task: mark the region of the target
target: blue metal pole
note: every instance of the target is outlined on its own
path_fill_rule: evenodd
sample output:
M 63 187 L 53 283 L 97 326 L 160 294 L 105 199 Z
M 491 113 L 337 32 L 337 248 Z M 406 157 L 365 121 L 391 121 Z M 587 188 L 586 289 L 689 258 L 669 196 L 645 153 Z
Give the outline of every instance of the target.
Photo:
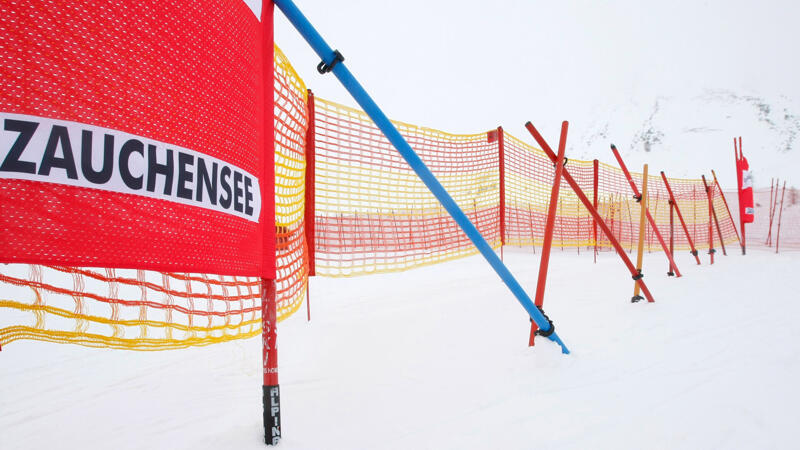
M 350 72 L 342 61 L 332 67 L 332 72 L 391 143 L 453 218 L 507 286 L 543 332 L 547 332 L 551 326 L 524 290 L 494 251 L 444 188 L 365 90 Z M 297 7 L 292 0 L 274 0 L 274 4 L 278 7 L 323 61 L 330 66 L 336 58 L 334 51 L 326 42 Z M 563 353 L 568 354 L 569 350 L 554 331 L 548 338 L 561 346 Z

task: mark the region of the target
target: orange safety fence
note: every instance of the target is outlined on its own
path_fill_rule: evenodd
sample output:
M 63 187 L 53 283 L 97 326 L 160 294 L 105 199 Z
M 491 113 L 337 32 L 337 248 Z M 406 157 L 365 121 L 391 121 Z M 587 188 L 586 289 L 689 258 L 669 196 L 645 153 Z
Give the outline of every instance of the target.
M 306 87 L 283 53 L 275 47 L 275 154 L 277 293 L 279 321 L 288 317 L 303 304 L 311 266 L 321 276 L 339 277 L 398 271 L 442 262 L 476 253 L 472 244 L 363 111 L 316 97 L 310 115 Z M 152 350 L 203 345 L 260 334 L 260 281 L 254 278 L 132 270 L 23 265 L 0 266 L 0 345 L 22 338 L 141 350 Z M 504 245 L 534 247 L 542 244 L 547 204 L 555 170 L 544 152 L 501 130 L 461 135 L 394 121 L 395 125 L 493 247 Z M 590 199 L 596 196 L 598 211 L 625 248 L 632 251 L 637 240 L 639 207 L 620 168 L 600 163 L 569 159 L 566 167 Z M 611 248 L 600 232 L 595 242 L 593 220 L 569 187 L 563 186 L 559 194 L 553 244 L 557 248 Z M 708 248 L 709 213 L 707 196 L 701 180 L 670 179 L 674 194 L 698 250 Z M 663 237 L 669 239 L 669 198 L 662 181 L 654 176 L 649 195 L 651 212 Z M 726 246 L 737 242 L 735 230 L 717 189 L 712 190 L 713 202 Z M 306 185 L 307 130 L 313 130 L 315 183 Z M 690 248 L 676 217 L 673 234 L 676 251 Z M 800 241 L 792 227 L 784 226 L 781 237 L 787 248 Z M 306 224 L 305 216 L 309 194 L 314 200 L 314 224 Z M 651 230 L 647 231 L 646 249 L 662 251 Z M 792 206 L 784 210 L 784 223 L 798 223 L 796 218 Z M 735 212 L 735 195 L 726 196 Z M 641 175 L 631 173 L 637 184 Z

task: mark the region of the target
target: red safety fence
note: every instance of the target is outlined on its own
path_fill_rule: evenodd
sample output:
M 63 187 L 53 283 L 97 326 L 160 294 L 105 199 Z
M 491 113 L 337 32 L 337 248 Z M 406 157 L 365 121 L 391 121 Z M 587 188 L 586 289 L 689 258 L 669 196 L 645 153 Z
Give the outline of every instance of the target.
M 305 296 L 309 274 L 348 276 L 404 270 L 475 254 L 475 248 L 363 111 L 318 98 L 309 101 L 306 87 L 280 50 L 275 51 L 275 173 L 277 294 L 279 318 L 286 318 L 300 307 Z M 0 282 L 10 294 L 0 299 L 0 308 L 12 309 L 19 317 L 0 323 L 0 344 L 23 338 L 137 349 L 174 348 L 258 335 L 258 279 L 149 271 L 88 269 L 51 266 L 23 266 L 3 269 Z M 479 133 L 458 135 L 395 121 L 397 127 L 493 247 L 508 245 L 533 248 L 541 245 L 554 168 L 545 153 L 500 129 Z M 604 163 L 569 159 L 566 167 L 589 198 L 595 201 L 598 211 L 623 246 L 631 252 L 637 243 L 639 206 L 621 169 Z M 738 248 L 735 229 L 719 192 L 713 185 L 710 193 L 719 223 L 718 231 L 709 212 L 707 194 L 701 180 L 668 179 L 697 249 L 708 249 L 711 229 L 717 249 L 720 241 Z M 558 199 L 553 241 L 554 248 L 612 248 L 570 188 L 562 186 Z M 669 197 L 662 180 L 654 175 L 649 182 L 649 209 L 664 239 L 670 239 Z M 799 210 L 794 189 L 787 195 L 782 217 L 781 248 L 800 248 Z M 748 228 L 748 244 L 764 242 L 768 191 L 757 191 L 757 222 Z M 676 217 L 672 234 L 675 250 L 689 250 L 689 244 Z M 646 248 L 650 251 L 662 251 L 651 229 L 646 230 Z M 94 313 L 96 303 L 113 305 L 110 313 Z M 33 316 L 24 330 L 15 327 L 26 313 Z M 726 196 L 731 210 L 737 211 L 735 194 Z M 631 173 L 635 183 L 641 182 L 639 173 Z M 777 236 L 777 214 L 773 233 Z
M 800 189 L 787 186 L 784 195 L 782 183 L 780 188 L 776 190 L 767 188 L 754 189 L 755 221 L 745 225 L 747 248 L 768 248 L 775 249 L 777 245 L 779 251 L 800 250 Z M 738 225 L 738 197 L 735 191 L 729 192 L 725 191 L 725 196 L 727 200 L 735 221 Z M 774 210 L 771 226 L 770 225 L 770 204 Z M 781 199 L 783 195 L 783 208 L 781 213 Z M 778 235 L 778 228 L 780 218 L 780 235 Z

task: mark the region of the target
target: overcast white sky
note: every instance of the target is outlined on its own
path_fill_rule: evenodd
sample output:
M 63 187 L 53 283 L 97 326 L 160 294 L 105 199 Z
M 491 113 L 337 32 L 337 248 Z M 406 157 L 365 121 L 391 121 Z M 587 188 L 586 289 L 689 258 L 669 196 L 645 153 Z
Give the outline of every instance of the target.
M 528 138 L 521 124 L 530 119 L 548 136 L 555 138 L 561 120 L 568 119 L 577 127 L 592 117 L 592 111 L 636 99 L 649 101 L 659 95 L 693 95 L 707 88 L 730 90 L 741 94 L 784 95 L 798 99 L 800 74 L 797 51 L 800 5 L 793 1 L 528 1 L 344 0 L 295 0 L 298 6 L 332 46 L 342 52 L 350 69 L 391 118 L 456 133 L 479 132 L 501 124 L 518 137 Z M 320 96 L 351 105 L 355 104 L 332 75 L 320 76 L 314 69 L 319 60 L 276 8 L 274 37 L 309 86 Z

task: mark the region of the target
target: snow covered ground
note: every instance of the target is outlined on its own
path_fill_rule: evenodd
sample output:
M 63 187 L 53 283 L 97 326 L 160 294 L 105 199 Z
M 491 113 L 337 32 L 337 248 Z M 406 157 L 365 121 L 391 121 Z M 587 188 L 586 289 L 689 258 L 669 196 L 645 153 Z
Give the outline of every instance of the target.
M 479 256 L 397 274 L 344 279 L 312 279 L 312 322 L 307 324 L 303 310 L 279 326 L 279 341 L 284 437 L 279 449 L 552 448 L 795 448 L 800 399 L 800 310 L 794 277 L 800 268 L 800 253 L 774 254 L 764 250 L 718 257 L 715 266 L 696 266 L 688 254 L 677 255 L 682 279 L 667 279 L 664 257 L 657 253 L 646 255 L 644 273 L 657 303 L 629 303 L 633 283 L 614 253 L 603 253 L 595 266 L 590 252 L 554 251 L 545 307 L 573 354 L 563 356 L 555 344 L 540 338 L 535 348 L 527 348 L 528 322 L 524 312 Z M 97 448 L 262 449 L 260 340 L 253 339 L 203 348 L 150 353 L 95 349 L 35 342 L 15 342 L 0 351 L 0 449 Z M 506 249 L 506 263 L 532 293 L 539 259 L 528 250 Z

